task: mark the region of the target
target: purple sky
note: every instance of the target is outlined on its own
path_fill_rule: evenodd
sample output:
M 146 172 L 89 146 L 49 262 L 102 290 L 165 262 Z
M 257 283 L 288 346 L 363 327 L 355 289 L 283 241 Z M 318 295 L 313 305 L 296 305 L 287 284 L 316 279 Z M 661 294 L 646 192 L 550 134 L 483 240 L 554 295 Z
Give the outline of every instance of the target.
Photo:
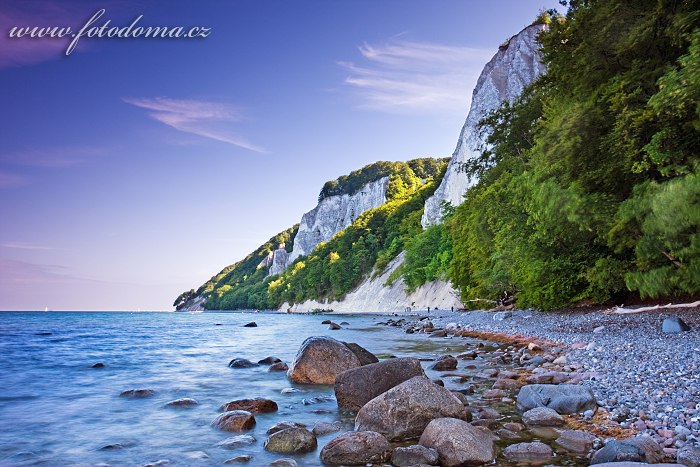
M 298 222 L 302 213 L 313 207 L 322 183 L 373 161 L 451 155 L 465 117 L 476 78 L 499 44 L 531 22 L 540 9 L 559 6 L 555 0 L 420 1 L 416 0 L 288 1 L 220 1 L 86 2 L 9 0 L 0 5 L 0 310 L 168 310 L 179 292 L 198 286 L 226 265 L 237 261 L 276 233 Z M 76 32 L 102 7 L 107 11 L 94 25 L 126 27 L 143 14 L 137 26 L 204 27 L 212 30 L 207 38 L 80 38 L 71 56 L 64 56 L 71 38 L 8 38 L 13 26 L 70 26 Z

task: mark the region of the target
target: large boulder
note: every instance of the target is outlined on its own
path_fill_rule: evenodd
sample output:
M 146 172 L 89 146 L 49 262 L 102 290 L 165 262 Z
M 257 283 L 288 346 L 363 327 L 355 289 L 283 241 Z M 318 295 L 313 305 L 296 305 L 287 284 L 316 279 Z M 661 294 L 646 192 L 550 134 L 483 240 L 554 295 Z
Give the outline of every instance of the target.
M 616 462 L 638 462 L 657 463 L 662 461 L 665 457 L 658 444 L 650 436 L 638 436 L 619 441 L 612 440 L 599 450 L 595 452 L 591 459 L 591 465 Z
M 419 437 L 425 428 L 433 419 L 449 417 L 453 418 L 464 419 L 468 417 L 465 407 L 449 390 L 434 383 L 424 376 L 417 376 L 402 383 L 376 397 L 365 404 L 357 414 L 355 428 L 359 431 L 372 431 L 380 433 L 392 441 L 410 439 Z
M 288 428 L 271 434 L 265 442 L 264 447 L 267 451 L 282 453 L 306 453 L 315 450 L 317 446 L 317 440 L 315 435 L 305 428 Z
M 594 395 L 590 389 L 581 385 L 563 384 L 558 385 L 544 384 L 534 384 L 523 386 L 520 390 L 517 397 L 517 405 L 520 410 L 525 411 L 538 407 L 548 407 L 560 414 L 569 414 L 583 412 L 587 410 L 596 410 L 597 406 Z
M 333 384 L 337 375 L 342 372 L 362 365 L 361 361 L 347 345 L 330 337 L 319 336 L 306 339 L 301 346 L 287 374 L 292 382 L 303 384 Z
M 321 450 L 320 457 L 321 461 L 325 464 L 332 465 L 362 465 L 380 463 L 386 462 L 390 457 L 392 453 L 392 449 L 387 439 L 379 433 L 364 431 L 345 433 L 333 439 Z
M 334 387 L 338 406 L 350 410 L 357 411 L 369 401 L 390 389 L 416 376 L 425 376 L 419 360 L 412 358 L 396 358 L 351 369 L 339 374 L 336 378 Z
M 439 457 L 439 462 L 442 467 L 456 467 L 487 464 L 492 462 L 494 458 L 494 449 L 493 442 L 496 437 L 486 429 L 473 426 L 463 420 L 452 418 L 438 418 L 430 422 L 425 429 L 420 438 L 419 444 L 423 446 L 437 450 Z
M 396 467 L 407 467 L 421 465 L 437 465 L 439 460 L 439 453 L 434 449 L 419 445 L 411 445 L 413 446 L 402 447 L 398 447 L 394 449 L 391 459 L 391 464 Z
M 357 357 L 362 365 L 366 365 L 379 362 L 379 360 L 376 356 L 356 343 L 343 342 Z

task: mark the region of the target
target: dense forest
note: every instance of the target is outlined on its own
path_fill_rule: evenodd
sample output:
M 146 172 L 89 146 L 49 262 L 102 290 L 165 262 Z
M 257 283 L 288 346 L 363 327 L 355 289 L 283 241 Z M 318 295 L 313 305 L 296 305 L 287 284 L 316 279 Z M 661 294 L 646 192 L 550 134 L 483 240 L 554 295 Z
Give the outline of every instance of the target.
M 389 203 L 362 215 L 353 225 L 278 276 L 267 277 L 253 267 L 265 248 L 202 286 L 208 308 L 273 308 L 285 301 L 297 302 L 310 298 L 341 298 L 367 275 L 380 272 L 400 251 L 406 250 L 405 261 L 391 279 L 401 276 L 410 289 L 437 278 L 449 279 L 461 292 L 463 300 L 512 298 L 518 306 L 552 310 L 578 303 L 601 303 L 633 297 L 676 298 L 700 294 L 700 10 L 696 1 L 648 0 L 575 0 L 565 3 L 566 14 L 551 11 L 544 15 L 550 27 L 538 37 L 547 72 L 528 88 L 515 103 L 506 103 L 482 120 L 480 127 L 488 139 L 479 156 L 461 169 L 480 181 L 467 191 L 464 202 L 456 207 L 444 205 L 444 223 L 421 230 L 420 221 L 424 201 L 440 181 L 434 162 L 379 163 L 325 184 L 318 198 L 354 192 L 367 182 L 388 175 L 392 181 Z M 282 234 L 290 245 L 294 229 Z
M 482 121 L 482 127 L 491 134 L 480 158 L 471 161 L 462 169 L 480 179 L 444 226 L 427 230 L 408 247 L 407 280 L 414 285 L 443 272 L 460 290 L 464 299 L 492 298 L 514 295 L 519 306 L 546 309 L 562 307 L 581 301 L 599 303 L 632 293 L 651 298 L 690 295 L 700 293 L 700 38 L 698 2 L 653 0 L 630 1 L 571 1 L 566 16 L 551 12 L 549 31 L 540 35 L 542 55 L 548 71 L 512 105 L 506 104 Z M 449 264 L 442 259 L 452 252 Z

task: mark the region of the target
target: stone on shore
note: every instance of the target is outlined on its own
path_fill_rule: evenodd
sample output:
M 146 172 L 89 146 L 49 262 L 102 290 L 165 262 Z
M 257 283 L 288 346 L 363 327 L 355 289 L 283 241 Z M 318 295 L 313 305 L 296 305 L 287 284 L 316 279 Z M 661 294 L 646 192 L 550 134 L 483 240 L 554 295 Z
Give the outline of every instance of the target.
M 686 446 L 679 450 L 677 454 L 677 460 L 679 463 L 688 467 L 700 467 L 700 448 L 690 446 Z
M 561 426 L 565 424 L 565 420 L 554 410 L 547 407 L 536 407 L 525 412 L 522 417 L 524 423 L 529 426 L 547 426 L 551 427 L 556 426 Z
M 561 414 L 566 414 L 579 413 L 588 410 L 596 411 L 597 407 L 595 398 L 591 390 L 584 386 L 568 384 L 553 385 L 547 384 L 535 384 L 531 385 L 527 385 L 521 388 L 517 397 L 517 405 L 520 410 L 526 411 L 536 407 L 547 407 L 552 409 Z
M 362 465 L 387 462 L 392 453 L 392 449 L 387 439 L 379 433 L 368 431 L 356 431 L 343 434 L 331 440 L 321 451 L 320 456 L 322 463 L 330 465 Z
M 395 448 L 392 454 L 391 461 L 391 465 L 398 467 L 407 467 L 421 465 L 437 465 L 439 457 L 437 450 L 419 445 L 413 445 L 411 446 Z
M 662 324 L 662 331 L 665 333 L 677 333 L 689 331 L 691 330 L 690 326 L 686 323 L 679 317 L 672 317 L 664 320 Z
M 470 465 L 479 465 L 493 462 L 494 450 L 493 443 L 495 436 L 486 429 L 475 427 L 465 421 L 454 418 L 439 418 L 431 421 L 424 430 L 420 438 L 419 445 L 434 449 L 438 452 L 440 465 L 444 467 L 458 467 Z
M 457 369 L 457 363 L 458 363 L 456 358 L 450 355 L 443 355 L 429 368 L 436 371 L 449 371 Z
M 360 410 L 367 402 L 398 385 L 416 376 L 425 376 L 419 360 L 412 358 L 396 358 L 363 366 L 345 371 L 337 375 L 334 386 L 338 407 L 356 411 Z
M 146 398 L 155 395 L 155 391 L 151 389 L 129 389 L 131 390 L 126 390 L 120 393 L 120 397 L 136 399 L 141 398 Z
M 566 430 L 560 434 L 560 435 L 555 441 L 556 444 L 569 451 L 578 454 L 586 454 L 592 450 L 593 444 L 596 438 L 593 434 L 584 431 L 574 430 Z
M 228 432 L 239 432 L 254 428 L 256 422 L 254 417 L 250 412 L 239 410 L 225 412 L 220 415 L 212 422 L 212 426 Z
M 229 362 L 228 366 L 232 368 L 248 368 L 258 366 L 258 364 L 246 359 L 242 358 L 235 358 Z
M 221 408 L 221 410 L 226 411 L 241 410 L 253 413 L 270 413 L 278 410 L 278 406 L 277 403 L 271 400 L 262 398 L 255 398 L 253 399 L 243 399 L 231 401 L 225 404 Z
M 553 456 L 553 451 L 549 446 L 541 442 L 526 442 L 510 445 L 504 449 L 503 454 L 508 460 L 519 462 L 529 462 L 544 463 Z
M 362 366 L 361 361 L 351 349 L 343 343 L 329 337 L 308 337 L 302 344 L 287 374 L 292 382 L 303 384 L 333 384 L 337 375 L 344 371 Z
M 661 462 L 665 456 L 656 442 L 650 436 L 640 436 L 619 441 L 615 440 L 611 440 L 602 448 L 594 453 L 591 459 L 591 465 L 598 464 L 622 461 L 656 463 Z
M 183 398 L 170 401 L 165 404 L 165 407 L 174 408 L 187 408 L 195 406 L 199 404 L 198 401 L 192 398 Z
M 317 440 L 315 435 L 305 428 L 289 428 L 276 432 L 270 435 L 264 444 L 264 448 L 269 451 L 273 452 L 294 454 L 311 452 L 317 448 Z
M 468 413 L 462 403 L 449 390 L 435 384 L 423 376 L 416 376 L 396 386 L 371 400 L 361 408 L 356 417 L 355 429 L 359 431 L 373 431 L 382 434 L 392 441 L 410 439 L 419 437 L 428 424 L 434 419 L 447 417 L 463 419 L 468 418 Z

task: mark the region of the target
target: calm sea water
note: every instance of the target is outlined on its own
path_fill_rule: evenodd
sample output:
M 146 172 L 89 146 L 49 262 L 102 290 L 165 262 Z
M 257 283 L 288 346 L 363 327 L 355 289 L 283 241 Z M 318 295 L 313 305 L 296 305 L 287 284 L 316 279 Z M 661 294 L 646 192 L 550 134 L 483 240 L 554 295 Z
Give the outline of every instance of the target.
M 228 361 L 239 356 L 256 361 L 272 354 L 291 364 L 300 344 L 309 336 L 324 335 L 359 344 L 376 354 L 422 357 L 465 350 L 469 340 L 430 339 L 374 324 L 382 317 L 333 315 L 332 320 L 350 322 L 342 330 L 332 331 L 320 323 L 329 316 L 222 313 L 178 314 L 168 313 L 0 313 L 0 465 L 140 465 L 166 458 L 176 465 L 217 465 L 238 454 L 253 454 L 251 465 L 265 465 L 282 456 L 262 450 L 266 430 L 278 421 L 289 420 L 305 423 L 342 420 L 334 400 L 305 406 L 304 399 L 333 394 L 332 386 L 297 386 L 306 392 L 282 396 L 281 389 L 292 387 L 284 372 L 269 373 L 266 365 L 248 369 L 228 369 Z M 256 415 L 257 427 L 249 433 L 258 439 L 252 446 L 231 451 L 216 447 L 216 443 L 234 435 L 210 427 L 222 404 L 233 399 L 263 397 L 275 400 L 281 409 L 276 413 Z M 320 448 L 337 434 L 320 436 L 318 451 L 294 458 L 302 465 L 318 466 Z M 156 391 L 155 397 L 134 400 L 118 397 L 123 390 L 148 387 Z M 167 401 L 185 397 L 197 398 L 199 405 L 189 409 L 164 408 Z M 120 443 L 124 448 L 106 450 L 100 448 Z M 258 327 L 249 329 L 241 325 L 256 320 Z M 106 364 L 104 369 L 90 368 L 97 361 Z

